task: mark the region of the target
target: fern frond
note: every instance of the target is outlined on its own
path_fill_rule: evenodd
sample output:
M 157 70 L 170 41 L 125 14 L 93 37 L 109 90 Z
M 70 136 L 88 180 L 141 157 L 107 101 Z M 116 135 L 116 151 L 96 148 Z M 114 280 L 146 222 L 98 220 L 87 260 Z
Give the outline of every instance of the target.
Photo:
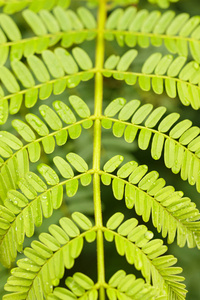
M 109 299 L 111 300 L 116 298 L 121 299 L 135 299 L 140 300 L 159 299 L 159 290 L 153 287 L 149 284 L 144 282 L 145 281 L 141 278 L 137 278 L 132 274 L 130 274 L 126 275 L 126 272 L 122 270 L 119 270 L 110 278 L 106 292 Z M 167 299 L 166 296 L 163 296 L 163 300 Z
M 104 167 L 104 171 L 100 171 L 102 183 L 108 186 L 112 184 L 112 188 L 114 196 L 117 200 L 122 200 L 124 196 L 126 207 L 130 209 L 134 207 L 137 215 L 141 215 L 144 221 L 148 222 L 151 214 L 153 224 L 162 235 L 164 237 L 168 236 L 168 243 L 172 243 L 174 240 L 177 232 L 177 244 L 181 247 L 183 247 L 187 241 L 188 247 L 200 247 L 200 222 L 195 222 L 200 220 L 200 214 L 195 204 L 187 197 L 183 197 L 183 193 L 177 191 L 171 186 L 166 186 L 164 178 L 159 178 L 159 174 L 155 171 L 147 173 L 148 167 L 145 165 L 139 165 L 134 161 L 129 162 L 120 167 L 116 175 L 112 174 L 115 170 L 122 162 L 122 156 L 115 156 L 106 163 Z
M 70 269 L 73 267 L 75 259 L 81 254 L 85 238 L 87 242 L 87 234 L 93 232 L 92 224 L 88 218 L 81 214 L 76 214 L 76 213 L 71 216 L 75 221 L 64 217 L 60 219 L 60 226 L 52 225 L 48 228 L 50 233 L 44 233 L 40 234 L 39 239 L 41 241 L 33 241 L 31 244 L 31 248 L 25 248 L 24 253 L 27 257 L 19 260 L 17 268 L 13 269 L 12 274 L 5 287 L 6 290 L 14 293 L 4 296 L 3 299 L 12 299 L 12 297 L 19 297 L 16 299 L 23 299 L 21 293 L 23 293 L 23 297 L 32 297 L 32 299 L 38 299 L 38 296 L 42 297 L 46 297 L 53 292 L 53 286 L 58 285 L 60 280 L 64 274 L 64 268 Z M 74 274 L 74 277 L 79 283 L 85 281 L 85 285 L 89 281 L 85 279 L 84 275 Z M 84 228 L 81 234 L 80 230 L 76 223 L 82 228 Z M 25 275 L 25 278 L 21 275 Z M 93 241 L 95 238 L 94 234 Z
M 180 173 L 180 175 L 183 180 L 188 180 L 189 184 L 194 185 L 196 184 L 197 191 L 200 191 L 199 172 L 200 167 L 199 150 L 200 152 L 199 137 L 200 129 L 196 126 L 192 126 L 192 122 L 186 119 L 178 123 L 176 123 L 180 116 L 178 113 L 172 113 L 161 120 L 162 117 L 165 112 L 165 108 L 159 107 L 152 111 L 154 105 L 150 104 L 146 104 L 140 107 L 140 101 L 136 100 L 132 100 L 125 105 L 125 99 L 118 98 L 109 104 L 105 111 L 106 117 L 102 117 L 102 126 L 107 129 L 112 128 L 113 134 L 117 137 L 124 136 L 126 142 L 132 143 L 135 139 L 138 132 L 138 145 L 140 149 L 145 150 L 151 145 L 151 155 L 153 159 L 158 160 L 164 153 L 164 162 L 167 168 L 170 168 L 174 174 Z M 113 118 L 118 111 L 120 111 L 118 118 L 119 120 Z M 113 114 L 109 109 L 114 106 L 117 108 L 113 110 Z M 131 122 L 127 121 L 131 118 Z
M 1 7 L 3 7 L 3 9 L 4 13 L 9 14 L 13 14 L 21 11 L 27 7 L 36 12 L 40 11 L 41 9 L 45 9 L 50 10 L 55 6 L 57 5 L 63 8 L 67 8 L 70 4 L 71 1 L 69 0 L 64 1 L 60 0 L 54 0 L 48 1 L 46 0 L 41 2 L 40 0 L 30 0 L 21 2 L 14 0 L 5 0 L 1 1 Z
M 145 9 L 138 11 L 133 7 L 129 7 L 126 10 L 118 9 L 112 12 L 107 20 L 106 26 L 105 37 L 108 40 L 112 40 L 115 38 L 121 47 L 125 44 L 130 47 L 134 47 L 138 44 L 141 48 L 147 48 L 151 44 L 156 47 L 161 46 L 163 42 L 168 51 L 172 53 L 176 53 L 188 57 L 188 47 L 189 45 L 190 53 L 199 64 L 200 60 L 199 49 L 200 51 L 200 24 L 199 26 L 200 20 L 199 16 L 190 17 L 188 14 L 184 13 L 175 16 L 175 12 L 170 10 L 162 14 L 158 11 L 149 12 Z M 163 3 L 170 2 L 161 0 Z
M 69 289 L 63 288 L 55 288 L 52 294 L 51 294 L 46 298 L 49 299 L 55 299 L 51 297 L 56 297 L 56 299 L 62 299 L 62 298 L 67 296 L 68 299 L 88 299 L 90 298 L 96 300 L 98 299 L 98 295 L 97 288 L 94 283 L 92 279 L 87 276 L 86 275 L 79 272 L 77 272 L 72 276 L 74 277 L 68 277 L 65 281 L 65 283 L 68 288 Z
M 182 272 L 182 269 L 178 267 L 171 267 L 175 264 L 176 260 L 173 256 L 161 256 L 167 251 L 167 247 L 163 245 L 163 241 L 158 239 L 152 239 L 153 235 L 144 225 L 137 226 L 138 221 L 134 218 L 127 220 L 123 223 L 122 222 L 124 217 L 122 213 L 117 213 L 110 217 L 104 230 L 104 234 L 107 241 L 110 242 L 115 241 L 116 249 L 120 256 L 125 256 L 129 264 L 134 264 L 135 268 L 141 271 L 147 283 L 153 282 L 154 287 L 160 289 L 161 296 L 164 292 L 168 296 L 170 300 L 177 299 L 184 299 L 186 294 L 185 285 L 179 282 L 184 280 L 183 276 L 175 275 Z M 113 231 L 117 229 L 117 232 Z
M 34 106 L 38 100 L 38 97 L 43 100 L 48 98 L 53 93 L 57 95 L 62 93 L 66 87 L 73 88 L 78 85 L 82 81 L 89 81 L 94 75 L 94 71 L 92 68 L 92 62 L 86 52 L 80 48 L 76 47 L 72 50 L 74 58 L 65 50 L 57 47 L 54 51 L 46 50 L 42 52 L 42 60 L 35 55 L 31 55 L 26 59 L 29 65 L 29 69 L 23 62 L 14 60 L 11 64 L 13 71 L 15 72 L 16 78 L 10 70 L 2 65 L 0 68 L 0 77 L 3 85 L 10 94 L 6 96 L 1 88 L 0 111 L 1 115 L 0 116 L 1 124 L 5 123 L 9 114 L 16 114 L 20 109 L 23 99 L 25 100 L 25 106 L 29 108 Z M 21 91 L 17 78 L 26 89 L 22 90 Z M 40 83 L 40 84 L 35 85 L 33 74 Z M 8 101 L 10 98 L 10 110 L 8 107 Z M 79 71 L 79 66 L 84 71 Z M 52 75 L 54 79 L 50 79 Z M 46 69 L 45 63 L 47 67 Z
M 79 180 L 84 187 L 91 183 L 91 175 L 92 171 L 88 171 L 88 167 L 85 161 L 79 156 L 73 153 L 67 153 L 67 159 L 70 163 L 69 165 L 65 160 L 58 156 L 54 157 L 54 162 L 57 168 L 65 180 L 61 182 L 55 171 L 47 165 L 43 164 L 38 164 L 38 170 L 49 186 L 48 188 L 43 180 L 33 172 L 26 172 L 23 178 L 18 179 L 17 184 L 21 192 L 10 188 L 4 201 L 4 206 L 0 206 L 0 220 L 3 226 L 0 238 L 1 263 L 8 267 L 15 258 L 16 258 L 17 252 L 22 250 L 25 235 L 29 237 L 33 235 L 35 230 L 34 226 L 38 227 L 42 225 L 43 221 L 43 216 L 48 219 L 52 214 L 54 209 L 58 209 L 61 205 L 63 200 L 63 186 L 66 186 L 66 192 L 68 197 L 73 197 L 77 192 L 79 185 Z M 70 164 L 81 174 L 75 176 Z M 8 244 L 10 236 L 13 236 L 13 243 L 11 248 Z M 78 219 L 78 224 L 83 226 L 83 220 L 82 222 Z
M 27 144 L 24 146 L 20 139 L 9 133 L 4 131 L 0 132 L 0 140 L 1 156 L 8 159 L 4 162 L 2 160 L 0 168 L 6 165 L 13 160 L 15 156 L 20 155 L 19 153 L 23 150 L 24 155 L 28 153 L 30 162 L 36 162 L 40 159 L 41 153 L 41 143 L 45 153 L 51 153 L 55 150 L 55 145 L 61 146 L 65 144 L 69 135 L 70 139 L 75 139 L 79 137 L 82 131 L 82 128 L 89 129 L 93 124 L 93 116 L 90 116 L 90 111 L 87 105 L 80 97 L 74 96 L 70 96 L 69 101 L 74 111 L 81 118 L 78 121 L 76 116 L 72 110 L 63 101 L 54 101 L 53 106 L 54 110 L 46 105 L 41 105 L 39 109 L 41 115 L 44 121 L 37 116 L 30 113 L 25 116 L 27 123 L 17 119 L 13 120 L 12 124 L 15 129 Z M 50 133 L 48 127 L 54 131 Z M 63 122 L 69 126 L 63 126 Z M 13 150 L 17 150 L 14 154 Z
M 68 9 L 67 11 L 58 6 L 54 8 L 52 13 L 45 9 L 41 10 L 38 14 L 31 10 L 26 10 L 22 13 L 25 20 L 31 28 L 35 36 L 23 39 L 20 30 L 11 17 L 5 14 L 1 14 L 0 21 L 3 31 L 1 31 L 0 50 L 1 55 L 0 60 L 1 65 L 5 64 L 10 52 L 10 60 L 20 60 L 23 56 L 27 57 L 36 53 L 40 53 L 50 47 L 55 45 L 60 42 L 62 47 L 66 48 L 71 46 L 75 43 L 77 44 L 81 43 L 85 40 L 91 40 L 95 38 L 96 34 L 96 21 L 90 11 L 83 7 L 78 9 L 77 14 Z
M 200 79 L 200 71 L 199 64 L 193 60 L 185 65 L 186 57 L 182 56 L 173 59 L 173 56 L 169 55 L 163 56 L 159 53 L 155 53 L 149 57 L 144 64 L 141 73 L 137 72 L 127 71 L 128 67 L 121 69 L 119 60 L 119 64 L 114 55 L 113 55 L 106 60 L 105 65 L 107 69 L 103 71 L 104 77 L 109 77 L 113 76 L 117 80 L 123 80 L 129 85 L 135 85 L 137 81 L 141 89 L 145 91 L 149 91 L 151 87 L 156 94 L 162 94 L 164 90 L 170 98 L 174 98 L 178 95 L 182 104 L 186 106 L 191 105 L 195 110 L 199 109 L 200 105 L 200 89 L 199 85 Z M 115 65 L 113 62 L 115 59 Z M 124 57 L 123 55 L 120 60 Z M 133 59 L 136 57 L 134 55 Z M 118 70 L 113 70 L 116 68 Z

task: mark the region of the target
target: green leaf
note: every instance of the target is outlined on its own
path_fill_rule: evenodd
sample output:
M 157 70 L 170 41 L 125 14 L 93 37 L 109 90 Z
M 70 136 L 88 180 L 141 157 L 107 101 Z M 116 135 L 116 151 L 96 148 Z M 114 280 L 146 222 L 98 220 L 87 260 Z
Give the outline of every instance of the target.
M 116 115 L 123 107 L 125 105 L 126 101 L 124 98 L 117 98 L 110 103 L 109 104 L 106 108 L 104 112 L 104 115 L 108 117 L 112 117 Z
M 112 186 L 114 197 L 118 200 L 122 200 L 124 192 L 124 187 L 125 183 L 120 179 L 118 178 L 114 178 L 112 182 Z
M 39 108 L 40 113 L 44 119 L 53 131 L 54 130 L 60 130 L 62 127 L 62 123 L 58 116 L 57 115 L 49 106 L 45 105 L 41 105 Z
M 40 136 L 45 136 L 49 134 L 49 131 L 47 127 L 44 122 L 40 120 L 41 119 L 36 116 L 37 115 L 31 114 L 27 114 L 25 118 L 26 118 L 26 120 L 32 127 Z
M 95 29 L 97 25 L 96 22 L 96 21 L 94 17 L 89 10 L 84 7 L 79 7 L 77 11 L 80 18 L 85 27 L 89 29 Z
M 153 109 L 153 105 L 151 104 L 146 104 L 142 106 L 135 112 L 135 113 L 132 118 L 131 121 L 134 124 L 141 124 L 143 121 L 151 111 Z
M 72 51 L 73 55 L 81 69 L 84 70 L 89 70 L 93 68 L 93 64 L 90 58 L 86 52 L 82 49 L 78 47 L 74 47 Z
M 169 67 L 173 60 L 173 56 L 171 55 L 165 55 L 165 57 L 164 55 L 158 63 L 155 69 L 155 74 L 158 75 L 164 75 L 167 71 L 168 67 Z
M 81 173 L 89 171 L 88 170 L 88 166 L 86 162 L 85 162 L 83 158 L 82 158 L 78 155 L 74 153 L 68 153 L 66 156 L 67 159 L 77 171 Z
M 68 218 L 64 217 L 60 219 L 59 222 L 61 226 L 67 234 L 71 237 L 75 237 L 79 235 L 80 234 L 80 230 L 78 228 L 74 223 L 73 221 Z
M 16 204 L 17 206 L 23 208 L 21 207 L 25 207 L 28 203 L 28 199 L 23 195 L 19 192 L 14 190 L 10 190 L 7 195 L 10 202 L 11 200 L 15 206 Z
M 47 188 L 46 184 L 41 180 L 39 176 L 38 177 L 35 173 L 31 172 L 28 172 L 26 175 L 26 179 L 31 186 L 33 186 L 36 191 L 42 193 L 40 192 L 45 192 L 43 191 L 47 190 Z
M 12 68 L 16 75 L 23 85 L 24 87 L 29 88 L 34 86 L 35 84 L 35 82 L 32 75 L 29 70 L 26 66 L 25 64 L 24 64 L 20 61 L 14 60 L 11 64 Z
M 42 53 L 42 57 L 49 70 L 50 74 L 55 78 L 59 78 L 64 76 L 64 71 L 62 67 L 61 63 L 57 57 L 52 51 L 48 50 L 44 50 Z
M 149 168 L 145 165 L 141 165 L 137 167 L 132 173 L 129 178 L 129 182 L 134 183 L 132 184 L 137 184 L 146 173 L 148 169 Z
M 189 16 L 188 14 L 184 13 L 177 15 L 176 17 L 171 23 L 166 32 L 167 34 L 171 35 L 175 35 L 182 27 L 186 22 L 188 20 Z
M 49 248 L 47 249 L 50 249 L 52 251 L 56 251 L 60 248 L 60 244 L 59 243 L 54 237 L 47 233 L 41 233 L 39 236 L 39 240 Z
M 77 179 L 72 179 L 74 180 L 69 180 L 66 184 L 66 192 L 68 197 L 73 197 L 77 192 L 79 183 Z
M 166 111 L 166 108 L 161 106 L 162 107 L 159 107 L 154 110 L 153 111 L 149 116 L 145 122 L 145 126 L 149 128 L 151 128 L 155 127 L 155 126 L 162 117 Z
M 73 95 L 69 97 L 69 101 L 72 106 L 78 115 L 82 118 L 86 118 L 90 116 L 90 110 L 86 103 L 79 97 L 74 95 Z
M 192 126 L 192 122 L 189 120 L 184 120 L 180 122 L 172 128 L 169 134 L 169 136 L 175 139 L 179 138 L 182 134 Z
M 161 53 L 155 53 L 151 55 L 145 62 L 142 68 L 142 73 L 150 74 L 153 73 L 154 70 L 158 64 L 161 59 L 162 55 Z
M 29 9 L 25 10 L 24 9 L 23 14 L 22 12 L 24 18 L 29 25 L 33 31 L 37 36 L 42 36 L 48 33 L 45 26 L 37 14 L 31 10 L 27 10 Z
M 72 219 L 84 230 L 88 230 L 92 228 L 92 224 L 91 222 L 86 216 L 79 212 L 74 212 L 72 215 Z
M 51 185 L 55 185 L 59 183 L 59 179 L 55 171 L 47 165 L 42 163 L 43 164 L 38 165 L 37 170 L 38 168 L 39 173 L 44 177 L 47 183 L 47 184 Z
M 55 148 L 55 140 L 53 136 L 49 135 L 50 136 L 47 136 L 42 139 L 42 143 L 43 147 L 45 153 L 49 154 L 53 152 Z
M 18 28 L 15 23 L 11 17 L 5 14 L 0 14 L 0 23 L 2 28 L 8 37 L 11 41 L 17 41 L 21 39 L 21 34 Z
M 82 23 L 75 12 L 71 10 L 68 9 L 66 12 L 67 16 L 70 20 L 72 24 L 72 27 L 76 30 L 82 30 L 84 27 Z
M 83 186 L 87 186 L 91 183 L 92 179 L 91 174 L 84 174 L 80 177 L 80 181 Z
M 110 217 L 106 224 L 106 227 L 109 229 L 113 230 L 117 228 L 122 222 L 124 218 L 124 215 L 122 213 L 118 212 L 119 213 L 115 213 L 112 217 Z
M 114 70 L 116 67 L 119 61 L 120 57 L 113 54 L 114 55 L 109 56 L 105 62 L 104 67 L 106 69 L 110 70 Z
M 105 172 L 111 173 L 121 164 L 124 159 L 124 157 L 120 155 L 117 155 L 111 158 L 111 159 L 107 161 L 103 168 Z
M 48 10 L 44 10 L 44 9 L 39 11 L 39 14 L 43 22 L 46 26 L 49 32 L 51 33 L 55 33 L 60 31 L 60 29 L 56 19 L 53 16 Z
M 195 126 L 192 127 L 188 129 L 188 130 L 184 132 L 182 136 L 180 137 L 179 142 L 184 145 L 186 145 L 192 141 L 193 139 L 197 137 L 200 132 L 200 131 L 199 127 Z
M 76 122 L 76 118 L 74 114 L 71 110 L 66 104 L 61 101 L 55 101 L 53 104 L 53 106 L 56 111 L 62 120 L 67 124 L 72 124 Z
M 140 103 L 140 101 L 138 100 L 132 100 L 126 104 L 125 105 L 121 110 L 118 117 L 120 119 L 118 120 L 122 120 L 125 121 L 129 119 L 137 109 L 139 107 Z
M 73 74 L 78 73 L 79 70 L 77 65 L 75 61 L 69 52 L 62 48 L 56 48 L 54 51 L 56 56 L 57 56 L 61 63 L 63 68 L 67 74 Z
M 63 177 L 66 178 L 72 178 L 74 175 L 74 173 L 70 165 L 62 158 L 58 156 L 57 156 L 53 158 L 54 163 Z
M 121 16 L 117 25 L 117 29 L 120 30 L 126 30 L 129 26 L 131 22 L 134 18 L 136 14 L 137 11 L 135 7 L 128 7 L 124 12 L 123 16 Z
M 87 290 L 91 289 L 94 285 L 94 284 L 93 280 L 89 278 L 89 277 L 82 273 L 78 272 L 76 272 L 73 276 L 74 280 L 82 287 Z
M 53 12 L 59 24 L 59 25 L 63 31 L 68 31 L 72 29 L 72 25 L 70 19 L 66 17 L 66 12 L 62 7 L 58 6 L 57 6 L 53 9 Z
M 10 70 L 3 66 L 0 66 L 0 78 L 2 82 L 5 86 L 7 90 L 11 93 L 15 93 L 20 91 L 20 89 L 19 85 L 14 76 L 10 71 Z
M 186 57 L 182 56 L 180 56 L 176 58 L 171 64 L 167 72 L 167 75 L 171 77 L 175 77 L 177 76 L 184 65 L 186 61 Z
M 17 137 L 10 133 L 5 131 L 0 131 L 0 140 L 6 144 L 10 147 L 15 150 L 20 150 L 18 149 L 22 148 L 23 144 Z
M 158 130 L 161 132 L 167 132 L 174 123 L 179 119 L 180 115 L 177 113 L 171 113 L 171 114 L 165 117 L 161 122 L 158 127 Z
M 120 59 L 119 64 L 118 62 L 117 69 L 119 71 L 123 71 L 121 72 L 127 71 L 127 70 L 136 57 L 138 53 L 138 51 L 134 49 L 127 51 Z
M 118 9 L 113 10 L 111 14 L 108 17 L 106 23 L 106 29 L 112 29 L 116 28 L 117 25 L 121 15 L 123 14 L 123 10 L 120 8 L 116 8 Z
M 29 65 L 35 76 L 38 80 L 40 82 L 46 82 L 50 80 L 50 76 L 45 65 L 44 64 L 41 59 L 40 59 L 34 55 L 29 55 L 27 59 Z
M 36 138 L 35 134 L 34 133 L 30 127 L 25 123 L 20 120 L 15 119 L 17 120 L 12 121 L 12 125 L 15 129 L 22 137 L 25 141 L 30 142 L 34 141 Z
M 58 226 L 59 225 L 51 224 L 48 229 L 52 236 L 54 236 L 59 243 L 61 244 L 65 244 L 69 241 L 69 237 L 68 236 L 63 229 Z
M 118 176 L 121 178 L 125 178 L 129 176 L 134 170 L 137 166 L 138 165 L 135 161 L 131 161 L 125 164 L 118 170 L 117 175 Z

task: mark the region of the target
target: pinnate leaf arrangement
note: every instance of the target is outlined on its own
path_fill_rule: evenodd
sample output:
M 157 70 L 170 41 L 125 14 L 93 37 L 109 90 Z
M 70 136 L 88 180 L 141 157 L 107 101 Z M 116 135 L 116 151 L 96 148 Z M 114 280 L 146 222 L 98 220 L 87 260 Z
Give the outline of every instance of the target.
M 2 0 L 0 19 L 0 199 L 0 259 L 3 269 L 11 269 L 5 287 L 4 300 L 43 300 L 79 299 L 86 300 L 123 300 L 186 300 L 186 291 L 182 271 L 173 255 L 167 253 L 168 247 L 163 244 L 176 242 L 178 246 L 200 249 L 200 214 L 194 202 L 166 182 L 156 170 L 151 170 L 134 156 L 123 150 L 117 137 L 125 140 L 124 145 L 150 152 L 152 160 L 161 160 L 166 168 L 200 192 L 200 128 L 192 125 L 191 120 L 182 118 L 178 112 L 167 113 L 167 109 L 159 104 L 160 95 L 180 100 L 180 105 L 189 106 L 195 110 L 200 109 L 200 17 L 183 13 L 177 14 L 168 8 L 175 0 L 149 0 L 150 11 L 139 6 L 138 0 L 75 0 L 71 2 L 67 0 Z M 121 83 L 133 92 L 143 95 L 150 91 L 158 100 L 157 106 L 138 98 L 113 97 L 106 87 L 110 82 L 116 87 Z M 78 264 L 84 249 L 90 249 L 94 243 L 96 279 L 82 271 Z M 124 262 L 124 269 L 113 266 L 114 272 L 109 276 L 109 261 L 106 248 L 110 243 Z M 107 219 L 106 206 L 103 201 L 103 190 L 111 190 L 112 212 Z M 151 46 L 153 54 L 140 58 L 140 53 Z M 129 214 L 116 210 L 117 204 L 119 199 Z M 52 220 L 47 229 L 42 227 L 50 216 Z M 106 151 L 106 145 L 110 148 L 114 142 L 115 150 Z M 154 234 L 146 227 L 150 225 L 155 228 Z M 126 271 L 127 264 L 131 266 L 132 272 Z M 142 65 L 136 64 L 143 59 Z

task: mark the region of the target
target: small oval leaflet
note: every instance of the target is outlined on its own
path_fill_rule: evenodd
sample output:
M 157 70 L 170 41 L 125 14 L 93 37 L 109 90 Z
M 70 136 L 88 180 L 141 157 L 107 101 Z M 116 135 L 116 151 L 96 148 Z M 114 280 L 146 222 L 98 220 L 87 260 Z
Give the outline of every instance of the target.
M 94 285 L 94 284 L 93 280 L 84 274 L 80 273 L 81 272 L 77 272 L 73 275 L 73 279 L 82 287 L 87 290 L 91 289 Z
M 120 212 L 115 213 L 113 216 L 112 215 L 109 219 L 106 224 L 106 227 L 112 230 L 116 229 L 122 222 L 124 218 L 124 215 Z
M 72 106 L 78 115 L 82 118 L 86 118 L 90 116 L 90 110 L 86 103 L 79 97 L 74 95 L 73 95 L 69 97 L 69 101 Z
M 105 62 L 104 67 L 105 69 L 114 70 L 117 65 L 119 61 L 120 57 L 113 54 L 114 55 L 109 56 Z
M 73 48 L 72 52 L 74 57 L 82 70 L 88 70 L 93 68 L 93 64 L 90 58 L 86 52 L 82 49 L 78 47 L 74 47 L 76 48 Z
M 77 65 L 74 59 L 70 53 L 62 48 L 57 48 L 54 50 L 55 54 L 61 62 L 64 69 L 67 74 L 73 74 L 78 73 L 79 70 Z
M 19 120 L 15 119 L 17 120 L 12 121 L 12 125 L 16 130 L 22 137 L 25 141 L 30 142 L 34 141 L 36 138 L 35 134 L 29 126 L 25 123 L 20 120 Z
M 45 26 L 42 21 L 36 13 L 31 10 L 27 9 L 22 12 L 22 14 L 26 21 L 29 25 L 33 31 L 37 36 L 42 36 L 48 33 Z
M 58 116 L 49 106 L 45 105 L 41 105 L 39 108 L 40 113 L 44 119 L 50 127 L 50 128 L 54 130 L 58 130 L 62 128 L 62 123 Z
M 44 192 L 47 188 L 46 184 L 41 180 L 39 176 L 38 177 L 35 173 L 31 172 L 28 172 L 26 175 L 26 179 L 34 188 L 37 192 Z
M 71 124 L 76 122 L 76 118 L 74 114 L 71 110 L 64 102 L 60 101 L 55 101 L 53 104 L 53 106 L 57 113 L 63 121 L 67 124 Z
M 66 192 L 68 197 L 72 197 L 76 194 L 78 189 L 79 183 L 78 179 L 74 178 L 76 179 L 70 180 L 67 182 L 66 183 Z
M 151 55 L 145 62 L 142 68 L 142 73 L 149 74 L 153 73 L 153 72 L 155 68 L 158 64 L 162 57 L 162 54 L 160 53 L 155 53 Z
M 21 34 L 18 28 L 15 23 L 11 17 L 5 14 L 0 14 L 0 22 L 1 26 L 6 34 L 12 42 L 13 41 L 17 41 L 21 39 Z
M 59 222 L 61 226 L 67 234 L 71 237 L 75 237 L 79 235 L 80 234 L 80 230 L 78 228 L 74 223 L 73 221 L 68 218 L 64 217 L 60 219 Z
M 104 115 L 108 117 L 112 117 L 116 115 L 123 107 L 125 105 L 126 101 L 124 98 L 117 98 L 110 103 L 109 104 L 106 108 L 104 112 Z
M 72 178 L 74 175 L 74 173 L 71 167 L 62 157 L 57 156 L 53 158 L 53 161 L 56 166 L 60 172 L 63 177 L 66 178 Z
M 125 164 L 118 170 L 117 175 L 118 176 L 121 178 L 125 178 L 129 176 L 134 170 L 138 165 L 135 161 L 132 161 L 128 162 Z
M 140 104 L 140 101 L 138 100 L 132 100 L 126 104 L 125 105 L 121 110 L 118 117 L 120 121 L 121 120 L 125 121 L 128 120 L 132 115 L 135 111 L 136 111 Z
M 23 85 L 24 87 L 29 88 L 34 86 L 35 84 L 35 82 L 32 75 L 26 65 L 20 61 L 16 60 L 15 60 L 11 62 L 11 64 L 12 68 L 16 75 Z
M 22 146 L 23 148 L 23 143 L 14 135 L 8 132 L 4 131 L 0 131 L 0 140 L 2 141 L 12 148 L 12 149 L 17 150 L 21 148 Z
M 33 114 L 27 114 L 25 117 L 27 122 L 31 125 L 34 130 L 41 136 L 45 136 L 49 134 L 49 131 L 47 127 L 44 122 L 40 120 L 40 118 Z
M 72 214 L 72 218 L 83 230 L 87 230 L 91 228 L 92 228 L 92 224 L 91 222 L 86 216 L 79 212 L 75 212 Z
M 80 156 L 75 153 L 68 153 L 66 156 L 67 159 L 77 171 L 81 173 L 89 171 L 88 170 L 88 166 L 84 159 L 80 157 Z
M 42 57 L 49 70 L 49 71 L 54 78 L 59 78 L 64 76 L 64 71 L 60 62 L 56 55 L 51 51 L 49 50 L 44 50 L 42 53 Z
M 19 207 L 24 207 L 28 204 L 28 200 L 24 195 L 19 192 L 15 190 L 10 190 L 7 194 L 9 200 L 13 202 L 13 204 L 18 206 Z
M 15 93 L 20 91 L 20 88 L 18 83 L 11 71 L 5 67 L 4 66 L 0 66 L 0 78 L 2 82 L 5 86 L 7 90 L 11 93 Z
M 108 161 L 107 161 L 103 168 L 105 172 L 111 173 L 121 164 L 124 159 L 124 157 L 120 155 L 117 155 L 113 157 Z
M 50 228 L 48 229 L 51 234 L 52 235 L 57 239 L 60 244 L 65 244 L 69 241 L 69 237 L 68 236 L 63 229 L 58 226 L 59 225 L 52 224 L 48 227 Z
M 119 62 L 117 66 L 117 70 L 122 72 L 127 71 L 127 70 L 136 57 L 138 53 L 138 51 L 134 49 L 132 49 L 128 51 L 121 57 Z
M 97 25 L 96 22 L 96 21 L 94 17 L 90 11 L 84 7 L 79 7 L 77 11 L 78 14 L 81 20 L 87 29 L 95 29 Z
M 47 184 L 51 185 L 55 185 L 59 183 L 59 179 L 58 176 L 54 170 L 47 165 L 42 163 L 43 164 L 38 165 L 38 167 L 37 168 L 40 173 L 45 179 L 47 183 Z

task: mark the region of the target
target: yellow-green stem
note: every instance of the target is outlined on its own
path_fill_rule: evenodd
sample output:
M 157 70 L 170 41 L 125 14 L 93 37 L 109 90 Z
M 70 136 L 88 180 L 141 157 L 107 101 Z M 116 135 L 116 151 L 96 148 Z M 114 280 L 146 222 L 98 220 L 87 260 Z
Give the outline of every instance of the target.
M 100 170 L 101 146 L 101 125 L 100 118 L 102 113 L 103 91 L 103 78 L 101 70 L 102 70 L 104 62 L 104 29 L 106 17 L 106 0 L 102 0 L 99 2 L 98 23 L 97 43 L 96 48 L 96 70 L 95 81 L 95 105 L 94 114 L 95 118 L 94 125 L 94 133 L 93 156 L 93 168 L 94 172 L 93 183 L 94 201 L 95 223 L 98 228 L 97 233 L 97 261 L 98 281 L 99 287 L 100 285 L 99 298 L 101 300 L 105 300 L 105 293 L 103 285 L 104 285 L 105 281 L 104 252 L 103 235 L 102 229 L 103 225 L 102 216 L 101 197 L 100 190 L 100 177 L 98 173 Z

